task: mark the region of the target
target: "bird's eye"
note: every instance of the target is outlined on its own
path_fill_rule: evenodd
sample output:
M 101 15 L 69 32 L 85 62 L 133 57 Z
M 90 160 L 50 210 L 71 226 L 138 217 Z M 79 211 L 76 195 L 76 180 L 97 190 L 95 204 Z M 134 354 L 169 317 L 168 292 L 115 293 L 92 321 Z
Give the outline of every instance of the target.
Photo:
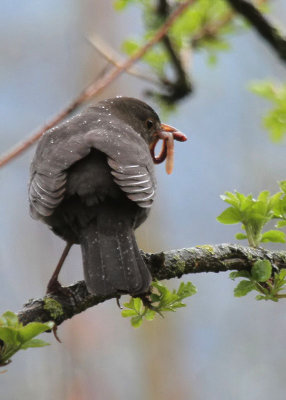
M 148 129 L 151 129 L 152 128 L 154 124 L 152 120 L 151 119 L 147 119 L 146 121 L 146 125 Z

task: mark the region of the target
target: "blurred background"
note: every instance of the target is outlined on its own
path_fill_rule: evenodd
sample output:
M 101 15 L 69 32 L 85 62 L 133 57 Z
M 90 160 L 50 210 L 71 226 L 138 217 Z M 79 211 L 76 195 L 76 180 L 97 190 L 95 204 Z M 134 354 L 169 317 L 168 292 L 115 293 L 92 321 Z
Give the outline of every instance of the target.
M 63 343 L 59 344 L 50 333 L 42 336 L 52 344 L 48 347 L 19 352 L 8 367 L 8 372 L 0 376 L 1 400 L 21 399 L 106 400 L 146 399 L 209 400 L 244 400 L 285 399 L 286 382 L 285 378 L 286 356 L 284 349 L 286 326 L 285 303 L 256 302 L 253 294 L 239 300 L 233 297 L 234 284 L 225 273 L 183 277 L 198 286 L 198 294 L 186 302 L 188 307 L 135 329 L 121 315 L 114 299 L 74 317 L 59 327 L 58 333 Z M 231 39 L 232 51 L 220 55 L 217 66 L 208 67 L 204 53 L 195 53 L 192 63 L 192 75 L 196 92 L 179 106 L 177 112 L 165 120 L 188 135 L 189 141 L 183 144 L 176 143 L 175 169 L 171 176 L 165 175 L 164 166 L 156 167 L 159 186 L 157 199 L 148 222 L 138 232 L 139 246 L 149 252 L 233 241 L 238 226 L 221 226 L 215 219 L 225 207 L 219 197 L 226 189 L 256 194 L 262 190 L 278 191 L 277 181 L 285 178 L 285 146 L 273 144 L 261 126 L 261 117 L 269 105 L 246 89 L 250 81 L 264 78 L 285 79 L 285 68 L 261 40 L 250 29 Z M 115 13 L 111 1 L 87 0 L 12 1 L 2 0 L 0 18 L 0 149 L 2 153 L 48 121 L 64 107 L 103 70 L 106 62 L 85 39 L 87 35 L 98 34 L 115 49 L 119 50 L 125 36 L 140 35 L 142 28 L 139 10 L 132 6 L 123 13 Z M 52 234 L 46 226 L 29 218 L 27 192 L 29 167 L 34 151 L 34 147 L 0 170 L 0 312 L 19 310 L 28 299 L 43 296 L 47 283 L 63 249 L 65 243 Z M 118 95 L 141 97 L 147 84 L 125 74 L 95 100 Z M 61 283 L 70 284 L 82 278 L 81 254 L 78 246 L 74 246 L 61 273 Z M 271 10 L 273 20 L 286 21 L 286 3 L 276 0 Z M 173 280 L 169 286 L 178 287 L 179 280 Z

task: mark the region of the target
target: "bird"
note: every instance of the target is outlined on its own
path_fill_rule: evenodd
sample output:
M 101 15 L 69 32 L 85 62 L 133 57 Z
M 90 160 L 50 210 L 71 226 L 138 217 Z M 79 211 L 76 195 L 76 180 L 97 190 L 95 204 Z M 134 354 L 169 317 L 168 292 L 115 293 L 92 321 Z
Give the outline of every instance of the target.
M 35 152 L 30 169 L 29 197 L 30 211 L 32 218 L 40 220 L 49 226 L 54 233 L 66 241 L 66 246 L 61 258 L 47 286 L 47 293 L 56 292 L 62 288 L 58 278 L 63 263 L 72 245 L 77 243 L 81 245 L 85 283 L 90 294 L 104 297 L 122 293 L 138 296 L 149 291 L 152 278 L 151 274 L 140 253 L 135 237 L 134 232 L 147 218 L 156 194 L 156 182 L 154 166 L 166 160 L 166 171 L 170 174 L 173 168 L 174 148 L 174 140 L 183 141 L 187 139 L 185 135 L 169 125 L 162 124 L 158 115 L 147 103 L 135 98 L 117 96 L 88 106 L 79 113 L 48 130 L 42 135 Z M 164 141 L 159 155 L 155 156 L 155 147 L 160 139 Z

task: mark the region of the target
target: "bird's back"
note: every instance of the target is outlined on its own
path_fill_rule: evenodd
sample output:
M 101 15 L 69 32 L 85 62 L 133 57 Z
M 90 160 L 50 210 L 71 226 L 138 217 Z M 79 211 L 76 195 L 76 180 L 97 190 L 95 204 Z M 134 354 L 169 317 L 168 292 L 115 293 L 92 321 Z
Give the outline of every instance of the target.
M 68 169 L 67 174 L 66 190 L 64 199 L 51 216 L 45 217 L 45 222 L 51 227 L 54 232 L 68 242 L 79 243 L 82 229 L 86 227 L 91 221 L 96 219 L 98 215 L 109 208 L 119 213 L 124 214 L 126 219 L 128 219 L 131 227 L 138 226 L 147 216 L 149 210 L 140 208 L 133 202 L 127 198 L 125 194 L 114 181 L 111 174 L 111 170 L 107 163 L 106 155 L 96 149 L 92 149 L 89 155 L 74 164 Z

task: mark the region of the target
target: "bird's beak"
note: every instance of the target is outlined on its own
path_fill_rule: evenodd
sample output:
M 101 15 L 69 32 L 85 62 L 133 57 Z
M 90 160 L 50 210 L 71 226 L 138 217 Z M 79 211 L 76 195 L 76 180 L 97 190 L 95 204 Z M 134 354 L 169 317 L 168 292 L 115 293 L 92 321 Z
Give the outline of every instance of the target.
M 159 130 L 155 134 L 154 140 L 150 146 L 151 155 L 155 164 L 162 163 L 166 158 L 166 173 L 171 174 L 173 169 L 174 163 L 174 140 L 183 142 L 187 140 L 186 136 L 175 128 L 169 125 L 165 124 L 161 124 Z M 155 149 L 156 145 L 161 138 L 163 142 L 162 148 L 158 156 L 155 155 Z

